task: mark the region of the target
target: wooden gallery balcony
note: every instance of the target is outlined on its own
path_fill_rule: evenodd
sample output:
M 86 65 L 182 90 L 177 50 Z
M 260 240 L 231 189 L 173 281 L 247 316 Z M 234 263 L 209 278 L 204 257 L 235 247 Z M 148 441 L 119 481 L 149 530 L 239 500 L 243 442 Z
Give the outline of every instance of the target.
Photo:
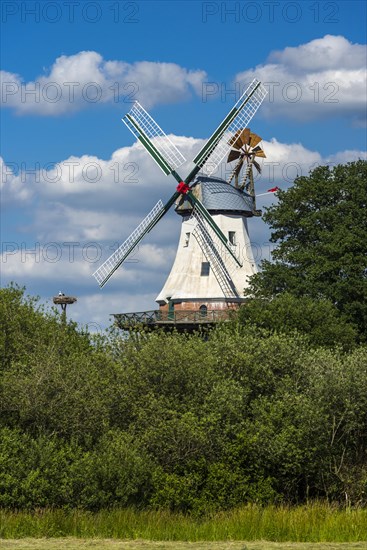
M 197 330 L 204 326 L 208 327 L 219 322 L 224 322 L 233 319 L 236 313 L 234 309 L 218 309 L 216 310 L 208 310 L 204 312 L 201 310 L 183 310 L 170 312 L 158 310 L 154 310 L 142 312 L 131 313 L 113 314 L 115 319 L 115 323 L 121 330 L 140 330 L 138 329 L 152 330 L 158 328 L 162 328 L 166 330 L 191 331 Z

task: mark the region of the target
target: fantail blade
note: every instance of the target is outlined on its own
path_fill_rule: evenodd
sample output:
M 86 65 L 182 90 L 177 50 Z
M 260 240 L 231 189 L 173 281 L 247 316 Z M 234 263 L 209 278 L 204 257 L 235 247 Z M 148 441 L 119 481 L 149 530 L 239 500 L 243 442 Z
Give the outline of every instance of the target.
M 234 160 L 238 159 L 240 157 L 241 153 L 240 151 L 232 150 L 231 150 L 228 156 L 227 162 L 232 162 Z
M 250 147 L 254 148 L 255 147 L 261 142 L 262 138 L 256 134 L 251 132 L 250 137 L 250 139 L 249 143 Z
M 258 173 L 261 173 L 261 167 L 259 163 L 257 161 L 253 160 L 252 163 L 255 167 Z
M 263 150 L 258 146 L 252 150 L 252 153 L 255 153 L 255 156 L 263 158 L 266 158 L 266 156 Z

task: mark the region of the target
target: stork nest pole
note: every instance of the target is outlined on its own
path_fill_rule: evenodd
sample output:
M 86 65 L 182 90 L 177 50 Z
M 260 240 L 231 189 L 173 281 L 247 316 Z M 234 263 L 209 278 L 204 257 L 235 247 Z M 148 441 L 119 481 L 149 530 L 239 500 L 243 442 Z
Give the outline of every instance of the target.
M 66 322 L 66 306 L 74 303 L 77 302 L 77 298 L 72 296 L 60 295 L 53 297 L 53 303 L 57 305 L 60 305 L 62 312 L 62 319 L 65 324 Z

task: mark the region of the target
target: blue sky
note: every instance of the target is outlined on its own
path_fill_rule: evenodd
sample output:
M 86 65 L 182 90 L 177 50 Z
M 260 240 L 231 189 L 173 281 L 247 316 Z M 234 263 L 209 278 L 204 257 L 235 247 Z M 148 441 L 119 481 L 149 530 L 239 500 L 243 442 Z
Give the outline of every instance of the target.
M 166 199 L 173 190 L 174 180 L 163 176 L 144 152 L 134 146 L 134 139 L 120 120 L 136 98 L 144 105 L 190 160 L 229 110 L 245 84 L 255 77 L 266 83 L 271 92 L 250 127 L 263 137 L 267 160 L 256 186 L 259 194 L 271 186 L 289 187 L 296 172 L 306 173 L 315 164 L 345 161 L 363 157 L 366 149 L 365 103 L 366 99 L 366 2 L 268 2 L 137 2 L 133 1 L 75 2 L 20 2 L 3 0 L 1 42 L 2 94 L 1 124 L 2 190 L 2 286 L 13 280 L 42 297 L 47 304 L 60 289 L 80 298 L 69 314 L 80 323 L 106 327 L 110 312 L 152 309 L 174 257 L 180 222 L 173 212 L 150 234 L 132 261 L 101 292 L 91 275 L 99 264 L 129 234 L 159 198 Z M 251 237 L 263 258 L 269 254 L 269 231 L 260 219 L 250 224 Z M 264 207 L 274 200 L 273 195 L 260 198 Z

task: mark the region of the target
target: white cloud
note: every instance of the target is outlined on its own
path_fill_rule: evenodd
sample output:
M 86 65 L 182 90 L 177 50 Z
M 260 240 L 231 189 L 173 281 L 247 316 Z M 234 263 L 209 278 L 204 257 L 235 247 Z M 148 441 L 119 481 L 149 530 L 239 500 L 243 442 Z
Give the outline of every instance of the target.
M 263 116 L 291 118 L 302 121 L 328 116 L 349 116 L 353 124 L 358 125 L 365 123 L 366 113 L 366 50 L 364 45 L 354 44 L 342 36 L 325 35 L 324 37 L 296 47 L 288 47 L 281 51 L 276 51 L 270 54 L 266 64 L 259 65 L 253 69 L 246 70 L 236 75 L 236 81 L 243 84 L 249 82 L 255 77 L 265 83 L 269 90 L 269 94 L 261 111 Z
M 306 71 L 311 72 L 332 69 L 348 68 L 349 69 L 359 69 L 365 65 L 366 59 L 365 45 L 353 44 L 344 37 L 340 36 L 326 35 L 322 38 L 313 40 L 297 47 L 287 47 L 281 51 L 275 51 L 270 54 L 269 60 L 291 67 L 296 71 L 302 72 Z
M 25 83 L 20 75 L 1 70 L 2 90 L 2 103 L 4 107 L 14 108 L 18 114 L 60 115 L 100 104 L 126 103 L 127 108 L 136 98 L 149 108 L 155 105 L 182 101 L 194 94 L 200 95 L 207 79 L 206 72 L 198 69 L 190 70 L 173 63 L 144 61 L 129 63 L 119 60 L 106 60 L 97 51 L 81 51 L 74 55 L 58 57 L 47 73 Z M 354 125 L 359 126 L 365 123 L 366 79 L 366 51 L 364 45 L 352 43 L 342 36 L 327 35 L 295 47 L 287 47 L 283 50 L 272 52 L 265 63 L 237 74 L 235 79 L 241 88 L 255 77 L 267 84 L 270 92 L 262 109 L 262 116 L 290 118 L 303 121 L 328 116 L 349 116 Z
M 12 164 L 5 164 L 3 158 L 0 156 L 0 191 L 2 204 L 15 200 L 21 202 L 29 200 L 32 196 L 32 190 L 27 181 L 25 174 L 15 174 Z
M 136 143 L 130 147 L 121 148 L 113 153 L 110 159 L 101 159 L 94 156 L 84 155 L 80 157 L 73 156 L 59 162 L 50 170 L 41 169 L 37 174 L 22 173 L 18 179 L 23 181 L 22 188 L 26 190 L 30 205 L 33 196 L 37 197 L 36 206 L 32 206 L 34 214 L 31 221 L 21 227 L 25 232 L 35 234 L 38 239 L 78 241 L 93 240 L 121 240 L 121 236 L 133 230 L 159 200 L 166 202 L 175 191 L 177 183 L 173 177 L 165 177 L 141 145 Z M 204 141 L 192 138 L 169 136 L 187 158 L 192 158 Z M 13 184 L 14 176 L 9 167 L 3 164 L 3 177 L 7 190 L 7 200 L 18 206 L 19 191 L 17 186 Z M 189 164 L 179 168 L 182 176 L 186 176 L 190 168 Z
M 7 71 L 1 71 L 2 106 L 14 108 L 18 114 L 59 115 L 99 104 L 114 103 L 131 103 L 138 98 L 148 108 L 158 104 L 171 103 L 187 99 L 193 92 L 199 94 L 201 90 L 201 85 L 207 74 L 200 70 L 189 70 L 173 63 L 142 61 L 131 64 L 116 60 L 104 60 L 100 54 L 94 51 L 82 51 L 74 55 L 68 56 L 64 55 L 57 58 L 48 73 L 37 77 L 34 81 L 24 82 L 21 76 Z
M 28 234 L 33 234 L 39 242 L 51 241 L 69 241 L 88 242 L 121 241 L 122 236 L 130 233 L 148 213 L 160 198 L 165 203 L 175 190 L 176 183 L 172 177 L 165 177 L 141 145 L 135 144 L 115 151 L 108 160 L 92 156 L 71 157 L 58 163 L 52 170 L 42 170 L 36 175 L 21 174 L 17 176 L 0 160 L 3 171 L 2 179 L 6 200 L 17 205 L 21 197 L 35 213 L 31 221 L 19 227 Z M 316 151 L 309 150 L 300 143 L 281 143 L 274 138 L 269 141 L 263 140 L 262 145 L 268 157 L 262 160 L 262 174 L 255 178 L 258 194 L 275 185 L 289 185 L 297 175 L 307 175 L 316 165 L 343 163 L 367 157 L 365 152 L 356 150 L 341 151 L 324 158 Z M 187 158 L 192 158 L 204 142 L 200 139 L 171 136 L 173 141 Z M 171 233 L 175 223 L 176 215 L 168 215 L 164 220 Z M 222 162 L 218 175 L 226 178 L 232 168 Z M 184 177 L 188 172 L 190 167 L 186 166 L 181 169 Z M 163 242 L 168 240 L 163 235 L 158 238 Z M 33 202 L 33 196 L 37 196 L 37 206 Z
M 100 295 L 92 274 L 100 265 L 134 229 L 159 198 L 168 199 L 175 189 L 175 182 L 172 177 L 165 178 L 142 148 L 135 144 L 113 152 L 111 159 L 105 160 L 90 156 L 72 157 L 75 167 L 73 182 L 64 172 L 58 182 L 53 182 L 56 171 L 43 172 L 19 188 L 16 178 L 5 165 L 4 170 L 12 177 L 5 185 L 8 201 L 18 204 L 19 193 L 26 192 L 22 207 L 27 211 L 28 222 L 18 221 L 18 237 L 4 243 L 1 261 L 2 283 L 14 280 L 45 295 L 61 289 L 81 297 L 76 307 L 70 308 L 77 321 L 108 324 L 108 314 L 115 311 L 143 310 L 153 308 L 155 299 L 170 269 L 175 254 L 180 228 L 180 219 L 172 210 L 147 236 L 129 262 L 115 273 Z M 256 193 L 264 193 L 271 187 L 278 186 L 286 190 L 296 175 L 307 175 L 310 170 L 321 164 L 346 162 L 367 157 L 366 152 L 345 150 L 323 158 L 317 151 L 309 150 L 300 143 L 281 143 L 274 138 L 262 144 L 267 156 L 263 161 L 262 174 L 256 180 Z M 270 258 L 269 231 L 261 219 L 251 219 L 249 223 L 251 240 L 254 244 L 256 259 Z M 114 182 L 114 169 L 131 163 L 138 164 L 138 182 Z M 204 140 L 170 136 L 187 158 L 192 158 Z M 102 176 L 98 182 L 85 181 L 82 169 L 94 162 L 101 167 Z M 273 193 L 258 198 L 257 208 L 268 206 L 275 200 Z M 94 315 L 92 304 L 97 308 Z M 187 168 L 181 172 L 186 176 Z
M 360 159 L 367 160 L 367 155 L 366 151 L 344 150 L 346 151 L 341 151 L 326 157 L 325 162 L 331 165 L 339 164 L 343 164 L 354 161 Z

